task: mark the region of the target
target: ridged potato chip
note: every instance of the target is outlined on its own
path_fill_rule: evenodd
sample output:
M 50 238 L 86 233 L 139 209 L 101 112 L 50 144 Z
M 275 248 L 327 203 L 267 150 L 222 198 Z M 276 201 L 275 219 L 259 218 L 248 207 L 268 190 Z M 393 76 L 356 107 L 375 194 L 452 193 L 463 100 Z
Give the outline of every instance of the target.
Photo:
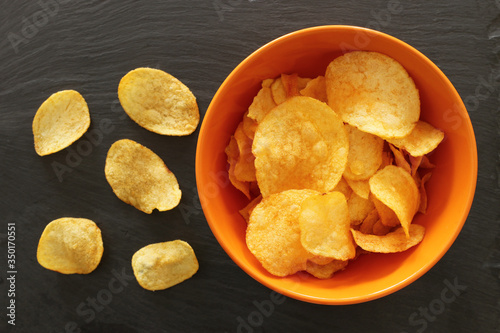
M 195 97 L 188 87 L 175 77 L 161 70 L 150 68 L 137 68 L 127 73 L 120 81 L 118 88 L 118 95 L 121 105 L 130 118 L 142 127 L 148 130 L 162 135 L 181 136 L 188 135 L 195 131 L 199 122 L 200 117 L 197 103 Z
M 409 232 L 408 237 L 402 227 L 397 228 L 396 230 L 384 235 L 375 235 L 365 234 L 359 231 L 352 229 L 351 230 L 354 240 L 358 246 L 367 251 L 379 253 L 392 253 L 405 251 L 421 242 L 425 233 L 425 229 L 422 225 L 412 224 L 409 228 Z
M 420 117 L 420 102 L 419 93 L 412 79 L 401 64 L 389 57 L 378 52 L 356 51 L 348 53 L 336 58 L 328 65 L 325 76 L 327 89 L 328 103 L 337 114 L 347 123 L 363 131 L 385 138 L 403 137 L 410 134 Z
M 352 126 L 346 124 L 345 126 L 349 141 L 349 150 L 346 168 L 344 172 L 344 177 L 351 180 L 365 180 L 372 176 L 378 169 L 382 162 L 382 156 L 384 145 L 384 140 L 376 136 L 369 133 L 363 132 Z
M 423 121 L 418 121 L 414 129 L 406 137 L 387 139 L 388 142 L 399 148 L 403 149 L 413 156 L 415 157 L 427 154 L 434 150 L 444 138 L 444 132 Z
M 389 165 L 370 178 L 369 183 L 371 192 L 375 197 L 392 210 L 396 214 L 405 233 L 409 238 L 409 227 L 419 207 L 419 191 L 414 180 L 409 173 L 400 167 Z
M 87 104 L 82 96 L 77 91 L 71 90 L 65 90 L 54 93 L 46 100 L 42 104 L 37 111 L 33 120 L 32 127 L 34 138 L 34 145 L 36 153 L 41 156 L 51 154 L 59 151 L 69 146 L 78 139 L 86 132 L 90 125 L 90 116 Z
M 311 261 L 307 261 L 306 271 L 310 274 L 317 278 L 322 279 L 328 279 L 332 277 L 335 273 L 344 269 L 347 265 L 349 261 L 333 260 L 328 263 L 323 265 L 317 264 Z
M 255 135 L 252 149 L 255 159 L 256 178 L 263 197 L 289 189 L 313 189 L 324 193 L 333 190 L 340 180 L 344 171 L 347 161 L 348 141 L 342 121 L 337 116 L 326 104 L 309 97 L 297 96 L 287 100 L 270 111 L 258 126 Z
M 264 117 L 268 114 L 270 110 L 274 108 L 276 104 L 273 98 L 271 90 L 271 84 L 275 81 L 272 79 L 267 79 L 262 82 L 262 87 L 254 98 L 252 103 L 249 107 L 248 112 L 248 117 L 256 121 L 256 123 L 260 123 Z
M 47 269 L 59 272 L 65 274 L 88 274 L 95 270 L 101 260 L 103 252 L 103 245 L 101 231 L 97 225 L 91 220 L 83 218 L 74 218 L 67 217 L 57 219 L 49 223 L 45 228 L 38 243 L 37 254 L 37 259 L 40 265 Z
M 199 270 L 199 264 L 192 248 L 188 243 L 181 240 L 175 240 L 166 242 L 151 244 L 142 248 L 135 253 L 132 258 L 132 266 L 134 274 L 140 286 L 145 289 L 153 291 L 166 289 L 178 284 L 192 277 Z
M 248 223 L 246 235 L 246 243 L 249 250 L 257 259 L 267 271 L 276 276 L 286 276 L 306 269 L 307 260 L 313 256 L 303 246 L 301 242 L 299 219 L 300 208 L 303 201 L 310 196 L 320 194 L 316 191 L 310 190 L 289 190 L 274 194 L 264 199 L 253 209 Z
M 325 194 L 309 197 L 302 202 L 299 219 L 301 242 L 305 249 L 316 256 L 321 256 L 345 261 L 354 258 L 356 252 L 350 231 L 349 209 L 344 195 L 339 192 L 331 192 Z
M 301 90 L 300 89 L 300 94 L 304 96 L 308 96 L 316 99 L 325 103 L 327 103 L 326 84 L 326 80 L 324 76 L 319 76 L 307 82 L 306 86 Z
M 138 143 L 128 139 L 122 139 L 114 143 L 110 148 L 107 155 L 105 166 L 105 176 L 113 191 L 119 199 L 150 215 L 155 208 L 161 211 L 169 210 L 175 207 L 179 204 L 182 194 L 175 176 L 167 167 L 161 158 L 152 151 Z

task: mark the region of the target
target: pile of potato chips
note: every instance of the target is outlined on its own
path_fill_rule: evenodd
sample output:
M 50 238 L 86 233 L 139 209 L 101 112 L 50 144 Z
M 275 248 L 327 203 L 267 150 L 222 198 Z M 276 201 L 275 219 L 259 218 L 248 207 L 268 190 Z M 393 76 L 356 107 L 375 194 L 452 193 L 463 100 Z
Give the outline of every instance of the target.
M 138 68 L 126 74 L 121 80 L 118 87 L 118 96 L 123 109 L 134 121 L 147 130 L 164 135 L 184 136 L 193 133 L 199 122 L 199 112 L 195 96 L 181 81 L 169 74 L 158 69 Z M 182 194 L 176 177 L 167 167 L 163 160 L 150 149 L 134 141 L 127 139 L 121 139 L 112 144 L 108 152 L 104 169 L 105 176 L 113 191 L 119 199 L 148 214 L 155 209 L 162 211 L 173 209 L 179 204 Z M 103 245 L 100 228 L 89 219 L 64 217 L 48 223 L 40 238 L 37 253 L 37 261 L 45 268 L 65 274 L 88 274 L 95 270 L 100 263 L 103 252 Z M 90 116 L 88 107 L 84 99 L 76 90 L 64 90 L 51 95 L 40 107 L 35 115 L 32 126 L 34 138 L 35 151 L 41 156 L 55 153 L 71 145 L 86 132 L 90 124 Z M 180 240 L 148 245 L 137 251 L 132 258 L 132 268 L 139 284 L 145 289 L 154 290 L 166 289 L 191 277 L 198 269 L 198 262 L 193 250 L 189 244 Z
M 397 61 L 381 53 L 358 51 L 345 54 L 331 61 L 324 75 L 312 79 L 300 77 L 296 74 L 282 74 L 279 78 L 266 79 L 231 138 L 226 150 L 230 182 L 249 199 L 248 205 L 239 211 L 247 222 L 246 242 L 249 249 L 267 271 L 276 276 L 286 276 L 305 270 L 317 278 L 325 279 L 330 277 L 364 252 L 391 253 L 404 251 L 422 241 L 425 231 L 423 226 L 411 224 L 416 213 L 426 213 L 427 197 L 425 187 L 434 166 L 426 155 L 433 151 L 444 138 L 444 133 L 420 119 L 420 102 L 418 90 L 406 71 Z

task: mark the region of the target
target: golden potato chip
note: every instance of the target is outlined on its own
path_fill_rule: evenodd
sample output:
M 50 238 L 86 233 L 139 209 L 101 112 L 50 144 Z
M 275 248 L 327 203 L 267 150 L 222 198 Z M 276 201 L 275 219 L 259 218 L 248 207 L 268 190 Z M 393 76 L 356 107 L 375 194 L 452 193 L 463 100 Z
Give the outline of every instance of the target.
M 402 168 L 406 171 L 411 174 L 411 168 L 410 164 L 406 159 L 404 152 L 391 144 L 389 144 L 390 150 L 392 151 L 394 158 L 395 165 Z
M 362 180 L 367 179 L 373 175 L 378 169 L 382 162 L 382 156 L 384 144 L 384 140 L 376 136 L 369 133 L 363 132 L 352 126 L 346 124 L 345 128 L 348 135 L 349 144 L 349 148 L 347 164 L 344 173 L 345 178 L 353 180 Z
M 335 259 L 321 256 L 314 256 L 307 260 L 318 265 L 325 265 L 333 261 Z
M 411 133 L 404 137 L 398 138 L 387 139 L 388 142 L 401 149 L 403 149 L 413 156 L 421 156 L 429 153 L 435 149 L 444 138 L 444 132 L 423 121 L 418 121 Z
M 326 84 L 326 80 L 324 76 L 319 76 L 307 82 L 307 84 L 301 91 L 300 89 L 300 94 L 304 96 L 308 96 L 316 99 L 325 103 L 327 103 Z
M 333 260 L 328 263 L 323 265 L 314 263 L 313 261 L 309 260 L 307 263 L 306 270 L 307 272 L 317 278 L 322 279 L 327 279 L 332 277 L 335 273 L 344 269 L 348 265 L 348 261 L 337 260 Z
M 278 105 L 282 103 L 286 100 L 292 97 L 300 95 L 300 90 L 304 89 L 308 82 L 312 79 L 299 77 L 296 72 L 295 74 L 283 74 L 272 83 L 271 88 L 272 95 L 274 102 Z
M 368 199 L 363 198 L 354 193 L 353 192 L 347 201 L 349 212 L 349 216 L 351 223 L 351 225 L 355 225 L 359 224 L 367 217 L 369 213 L 375 209 L 375 207 L 372 201 Z
M 281 77 L 279 77 L 273 82 L 270 88 L 271 88 L 271 92 L 273 100 L 276 105 L 278 105 L 284 102 L 287 98 L 287 91 L 286 91 L 283 83 Z
M 252 148 L 255 159 L 256 176 L 263 197 L 289 189 L 313 189 L 324 193 L 333 190 L 340 180 L 344 171 L 347 160 L 348 144 L 347 136 L 342 122 L 326 104 L 309 97 L 297 96 L 291 98 L 274 108 L 260 123 L 255 134 Z
M 422 225 L 412 224 L 409 228 L 409 235 L 408 237 L 401 226 L 394 231 L 382 236 L 376 235 L 365 234 L 359 231 L 352 229 L 351 230 L 354 240 L 358 246 L 367 251 L 379 253 L 392 253 L 404 251 L 416 245 L 421 242 L 425 233 L 425 229 Z
M 275 81 L 272 79 L 267 79 L 262 82 L 262 87 L 254 98 L 252 103 L 249 107 L 248 112 L 248 117 L 254 120 L 258 123 L 260 123 L 264 117 L 268 114 L 270 110 L 274 108 L 276 105 L 271 92 L 271 84 Z
M 181 136 L 188 135 L 195 131 L 200 119 L 199 111 L 195 96 L 193 94 L 186 85 L 173 76 L 161 70 L 150 68 L 138 68 L 127 73 L 120 81 L 118 89 L 118 97 L 123 108 L 130 118 L 142 127 L 153 132 L 164 135 Z
M 371 198 L 370 199 L 373 203 L 378 213 L 378 215 L 382 224 L 389 227 L 394 227 L 400 225 L 400 222 L 394 211 L 379 200 L 373 195 L 369 197 Z
M 350 231 L 350 223 L 348 206 L 344 195 L 339 192 L 332 192 L 321 195 L 311 196 L 302 202 L 299 220 L 300 228 L 301 242 L 305 249 L 316 256 L 320 256 L 342 260 L 346 260 L 354 258 L 356 252 Z
M 333 60 L 328 66 L 325 74 L 328 99 L 328 103 L 335 112 L 339 114 L 343 121 L 363 131 L 385 138 L 403 137 L 410 134 L 420 117 L 420 104 L 419 93 L 413 81 L 401 64 L 389 57 L 378 52 L 355 51 L 343 55 Z
M 243 126 L 243 122 L 240 123 L 235 132 L 234 137 L 238 146 L 239 154 L 234 167 L 234 176 L 240 181 L 244 181 L 249 182 L 256 181 L 255 169 L 254 162 L 255 158 L 252 152 L 252 140 L 244 133 Z
M 248 111 L 246 111 L 243 117 L 243 132 L 252 140 L 253 140 L 257 126 L 257 122 L 248 116 Z
M 243 209 L 239 210 L 240 216 L 241 214 L 244 219 L 248 223 L 250 216 L 251 213 L 258 203 L 262 200 L 262 196 L 260 195 L 256 197 L 246 205 Z
M 347 200 L 348 200 L 353 192 L 349 185 L 343 177 L 342 177 L 339 182 L 336 186 L 333 191 L 335 191 L 343 193 Z
M 368 181 L 369 180 L 360 180 L 358 181 L 345 178 L 344 178 L 347 183 L 354 193 L 361 197 L 365 199 L 369 199 L 370 189 Z
M 374 223 L 372 229 L 372 233 L 375 235 L 380 235 L 378 236 L 385 235 L 391 231 L 392 229 L 392 227 L 387 226 L 383 224 L 381 220 L 380 219 Z
M 182 194 L 175 176 L 167 167 L 161 158 L 149 149 L 136 142 L 126 139 L 122 139 L 114 143 L 110 148 L 107 155 L 105 166 L 105 176 L 113 191 L 119 199 L 146 213 L 150 214 L 155 208 L 161 211 L 169 210 L 175 207 L 179 204 Z
M 32 129 L 34 137 L 34 142 L 35 150 L 39 156 L 43 156 L 57 152 L 69 146 L 78 139 L 86 132 L 90 125 L 90 116 L 88 106 L 84 99 L 77 91 L 71 90 L 65 90 L 54 93 L 46 100 L 42 104 L 35 114 L 32 125 Z
M 358 230 L 363 233 L 366 234 L 372 234 L 373 232 L 373 226 L 379 221 L 379 217 L 378 213 L 376 209 L 373 209 L 366 217 L 359 226 Z
M 300 238 L 300 228 L 298 218 L 302 202 L 310 196 L 319 194 L 318 192 L 310 190 L 288 190 L 263 198 L 261 202 L 252 210 L 247 228 L 246 237 L 246 243 L 249 250 L 268 272 L 276 276 L 286 276 L 305 269 L 307 260 L 313 256 L 302 245 Z
M 103 253 L 103 245 L 101 232 L 97 225 L 91 220 L 83 218 L 70 218 L 66 217 L 57 219 L 49 223 L 45 228 L 40 238 L 37 250 L 37 259 L 40 265 L 47 269 L 59 272 L 65 274 L 87 274 L 95 270 L 99 264 Z
M 400 167 L 389 165 L 370 178 L 369 182 L 371 193 L 379 200 L 395 212 L 407 236 L 409 237 L 409 227 L 416 212 L 417 212 L 419 204 L 419 192 L 414 180 L 409 173 Z
M 235 174 L 235 167 L 237 162 L 239 158 L 239 150 L 238 145 L 234 136 L 231 136 L 230 141 L 228 145 L 225 150 L 227 157 L 227 161 L 229 165 L 228 175 L 229 179 L 233 186 L 239 190 L 249 199 L 251 198 L 250 189 L 250 183 L 248 182 L 238 180 Z
M 134 274 L 140 286 L 145 289 L 153 291 L 166 289 L 178 284 L 192 277 L 198 271 L 199 265 L 195 254 L 192 248 L 188 243 L 181 240 L 175 240 L 166 242 L 151 244 L 142 248 L 135 253 L 132 258 L 132 266 Z

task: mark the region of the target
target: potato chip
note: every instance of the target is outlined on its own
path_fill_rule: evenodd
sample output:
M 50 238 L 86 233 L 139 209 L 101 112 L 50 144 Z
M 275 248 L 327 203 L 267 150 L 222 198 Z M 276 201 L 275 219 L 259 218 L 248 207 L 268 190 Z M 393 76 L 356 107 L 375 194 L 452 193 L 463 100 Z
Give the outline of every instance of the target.
M 228 175 L 229 179 L 233 186 L 239 190 L 249 199 L 251 198 L 250 189 L 250 183 L 244 181 L 238 180 L 235 174 L 235 167 L 237 162 L 239 158 L 239 150 L 238 145 L 234 136 L 232 135 L 229 143 L 225 150 L 227 157 L 227 161 L 229 165 Z
M 145 289 L 153 291 L 166 289 L 178 284 L 192 277 L 199 270 L 199 265 L 195 254 L 192 248 L 188 243 L 181 240 L 175 240 L 166 242 L 151 244 L 142 248 L 135 253 L 132 258 L 132 266 L 134 274 L 140 286 Z
M 243 122 L 241 122 L 234 133 L 234 137 L 238 146 L 239 154 L 234 167 L 234 174 L 236 178 L 240 181 L 244 181 L 249 182 L 256 181 L 255 169 L 254 162 L 255 158 L 252 152 L 252 140 L 244 133 L 243 126 Z
M 394 231 L 382 236 L 376 235 L 365 234 L 359 231 L 352 229 L 351 230 L 354 240 L 358 246 L 367 251 L 379 253 L 392 253 L 404 251 L 420 243 L 422 240 L 425 233 L 425 229 L 422 225 L 412 224 L 409 228 L 409 235 L 408 237 L 401 226 Z
M 321 256 L 314 256 L 307 260 L 318 265 L 325 265 L 333 261 L 335 259 Z
M 324 76 L 319 76 L 307 82 L 307 84 L 301 91 L 300 89 L 300 94 L 304 96 L 308 96 L 316 99 L 325 103 L 327 103 L 326 84 L 326 80 Z
M 99 264 L 103 253 L 103 245 L 101 231 L 97 225 L 91 220 L 83 218 L 73 218 L 65 217 L 54 220 L 45 227 L 38 244 L 37 253 L 37 259 L 40 265 L 47 269 L 59 272 L 65 274 L 88 274 L 95 270 Z
M 384 225 L 380 219 L 374 223 L 372 229 L 372 234 L 382 236 L 380 235 L 385 235 L 390 232 L 393 228 L 388 226 Z
M 352 126 L 346 124 L 345 128 L 348 135 L 349 145 L 349 150 L 347 164 L 344 173 L 345 178 L 353 180 L 362 180 L 367 179 L 373 175 L 378 169 L 382 162 L 382 156 L 384 144 L 384 140 L 376 136 L 369 133 L 363 132 Z
M 254 120 L 258 123 L 260 123 L 264 117 L 268 114 L 270 110 L 274 108 L 276 105 L 272 95 L 270 86 L 275 81 L 272 79 L 267 79 L 262 82 L 262 87 L 254 98 L 252 103 L 249 107 L 248 112 L 248 117 Z
M 349 185 L 343 177 L 342 177 L 339 182 L 336 186 L 333 191 L 341 192 L 346 198 L 348 200 L 353 192 Z
M 88 106 L 84 99 L 77 91 L 71 90 L 65 90 L 54 93 L 46 100 L 42 104 L 37 111 L 33 119 L 32 128 L 34 139 L 34 145 L 36 153 L 41 156 L 51 154 L 59 151 L 69 146 L 78 139 L 86 132 L 90 125 L 90 116 Z
M 395 165 L 402 168 L 406 171 L 411 174 L 411 166 L 409 162 L 407 160 L 405 156 L 405 152 L 396 147 L 391 144 L 389 144 L 390 150 L 392 151 L 394 158 Z
M 287 98 L 287 93 L 283 84 L 281 77 L 279 77 L 273 82 L 270 88 L 271 88 L 271 92 L 273 100 L 276 105 L 278 105 L 284 102 Z
M 246 205 L 243 209 L 239 210 L 240 216 L 241 214 L 244 219 L 248 223 L 250 216 L 251 213 L 258 203 L 262 200 L 262 196 L 260 195 L 256 197 Z
M 122 139 L 114 143 L 110 148 L 107 155 L 105 166 L 105 176 L 113 191 L 119 199 L 146 213 L 150 214 L 155 208 L 161 211 L 169 210 L 175 207 L 179 204 L 182 194 L 175 176 L 167 167 L 161 158 L 149 149 L 136 142 L 126 139 Z
M 349 212 L 349 216 L 351 223 L 351 225 L 355 225 L 359 224 L 367 217 L 369 213 L 375 209 L 375 207 L 372 201 L 368 199 L 363 198 L 354 193 L 353 192 L 347 201 Z
M 326 104 L 309 97 L 298 96 L 291 98 L 274 108 L 263 120 L 259 125 L 255 134 L 252 148 L 255 159 L 256 176 L 263 197 L 289 189 L 313 189 L 324 193 L 333 190 L 340 180 L 347 161 L 348 141 L 342 122 Z
M 307 261 L 306 271 L 310 274 L 317 278 L 322 279 L 328 279 L 332 277 L 335 273 L 344 269 L 348 265 L 348 261 L 337 260 L 333 260 L 328 263 L 323 265 L 317 264 L 311 261 Z
M 312 79 L 299 77 L 296 73 L 292 74 L 283 74 L 272 83 L 271 88 L 272 95 L 274 102 L 278 105 L 282 103 L 288 99 L 292 97 L 300 95 L 300 90 L 304 89 L 308 82 Z
M 413 81 L 401 64 L 388 56 L 375 52 L 355 51 L 343 55 L 335 59 L 329 64 L 325 74 L 328 99 L 328 103 L 335 112 L 339 114 L 343 121 L 363 131 L 385 138 L 403 137 L 410 134 L 420 117 L 420 104 L 419 93 Z
M 320 256 L 342 260 L 352 259 L 355 255 L 355 246 L 352 240 L 350 230 L 350 223 L 348 206 L 344 195 L 339 192 L 331 192 L 326 194 L 309 197 L 302 202 L 299 219 L 301 238 L 301 242 L 305 249 L 316 256 Z
M 313 256 L 303 246 L 300 239 L 300 229 L 298 217 L 300 212 L 300 208 L 303 201 L 310 196 L 319 194 L 318 192 L 310 190 L 288 190 L 264 198 L 253 210 L 247 227 L 246 238 L 247 247 L 267 271 L 276 276 L 286 276 L 305 269 L 307 260 Z
M 257 122 L 248 116 L 248 111 L 246 111 L 243 117 L 243 132 L 252 140 L 253 140 L 257 126 Z
M 354 193 L 355 193 L 359 196 L 365 199 L 369 199 L 370 189 L 368 181 L 369 180 L 360 180 L 358 181 L 345 178 L 344 178 L 347 183 Z
M 414 180 L 409 173 L 400 167 L 389 165 L 370 178 L 369 182 L 371 193 L 379 200 L 395 212 L 407 236 L 409 237 L 409 227 L 416 212 L 417 212 L 419 204 L 419 192 Z
M 394 227 L 400 225 L 400 222 L 394 211 L 379 200 L 373 195 L 369 197 L 371 198 L 370 199 L 373 203 L 378 213 L 378 215 L 382 224 L 389 227 Z
M 388 142 L 401 149 L 403 149 L 413 156 L 422 156 L 429 153 L 435 149 L 444 138 L 444 132 L 423 121 L 418 121 L 411 133 L 404 137 L 398 138 L 387 139 Z
M 380 219 L 376 208 L 369 213 L 359 226 L 358 230 L 363 233 L 366 234 L 372 234 L 373 232 L 373 227 L 379 220 Z
M 191 134 L 197 127 L 200 118 L 198 106 L 195 97 L 186 85 L 173 76 L 161 70 L 150 68 L 138 68 L 127 73 L 120 81 L 118 88 L 118 97 L 123 108 L 130 118 L 142 127 L 150 131 L 163 135 L 182 136 Z

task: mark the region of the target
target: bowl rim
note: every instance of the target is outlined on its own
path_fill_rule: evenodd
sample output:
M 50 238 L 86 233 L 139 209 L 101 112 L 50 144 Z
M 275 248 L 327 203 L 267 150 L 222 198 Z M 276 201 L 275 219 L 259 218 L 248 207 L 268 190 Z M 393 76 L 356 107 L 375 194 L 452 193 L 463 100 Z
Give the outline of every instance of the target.
M 416 55 L 435 71 L 441 77 L 453 96 L 454 100 L 459 101 L 460 105 L 466 111 L 463 115 L 467 132 L 471 134 L 470 138 L 473 147 L 470 158 L 472 162 L 470 190 L 467 197 L 461 220 L 457 224 L 447 241 L 446 247 L 420 268 L 404 279 L 384 289 L 366 295 L 334 299 L 309 295 L 294 291 L 269 282 L 251 269 L 238 257 L 234 255 L 230 248 L 224 241 L 221 231 L 217 229 L 212 212 L 205 209 L 206 205 L 204 196 L 198 196 L 207 222 L 212 232 L 220 245 L 231 259 L 246 273 L 258 282 L 275 291 L 295 299 L 311 303 L 330 305 L 344 305 L 361 303 L 371 301 L 391 294 L 407 286 L 425 274 L 446 254 L 455 241 L 462 229 L 468 217 L 474 199 L 477 182 L 478 163 L 477 150 L 477 144 L 470 117 L 461 97 L 451 82 L 441 69 L 422 53 L 414 47 L 399 39 L 383 32 L 363 27 L 352 25 L 319 25 L 289 32 L 270 41 L 261 46 L 244 58 L 230 73 L 219 86 L 208 107 L 200 127 L 196 150 L 195 169 L 197 188 L 199 193 L 203 192 L 201 186 L 201 144 L 207 130 L 207 121 L 215 112 L 213 108 L 214 102 L 237 73 L 250 62 L 252 62 L 254 57 L 264 49 L 280 43 L 284 40 L 297 35 L 314 33 L 321 30 L 332 30 L 332 32 L 344 29 L 354 30 L 375 35 L 389 40 L 393 43 L 399 44 Z

